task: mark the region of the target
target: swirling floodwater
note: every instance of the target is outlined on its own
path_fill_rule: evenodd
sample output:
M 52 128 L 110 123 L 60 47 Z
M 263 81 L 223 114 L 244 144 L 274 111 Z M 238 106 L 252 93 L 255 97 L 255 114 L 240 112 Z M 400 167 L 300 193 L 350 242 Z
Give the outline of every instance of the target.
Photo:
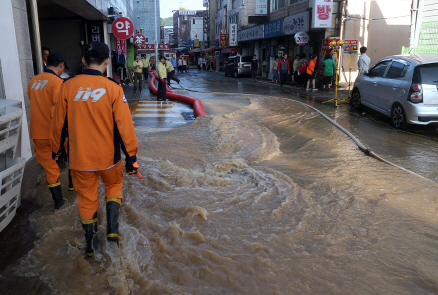
M 159 134 L 138 132 L 140 168 L 144 176 L 143 180 L 125 176 L 124 197 L 120 220 L 123 239 L 119 246 L 105 241 L 106 227 L 103 186 L 99 187 L 101 206 L 99 213 L 99 244 L 95 258 L 88 260 L 84 259 L 84 239 L 75 199 L 70 195 L 69 207 L 52 214 L 49 204 L 31 216 L 31 230 L 36 231 L 39 239 L 32 250 L 17 263 L 13 270 L 20 276 L 37 276 L 49 284 L 53 294 L 347 294 L 438 294 L 438 255 L 437 185 L 364 155 L 347 136 L 315 112 L 298 103 L 282 98 L 254 96 L 248 107 L 226 116 L 200 116 L 194 123 Z M 51 198 L 44 186 L 35 193 L 40 203 L 50 204 Z

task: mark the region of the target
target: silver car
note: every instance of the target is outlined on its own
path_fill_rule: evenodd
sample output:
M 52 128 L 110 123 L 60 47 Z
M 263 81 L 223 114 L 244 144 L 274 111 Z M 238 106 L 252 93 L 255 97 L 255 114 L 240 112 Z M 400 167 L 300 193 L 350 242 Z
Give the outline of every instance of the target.
M 373 66 L 367 74 L 358 76 L 354 84 L 351 101 L 352 105 L 357 108 L 363 105 L 375 110 L 391 118 L 391 122 L 394 128 L 406 129 L 408 124 L 427 125 L 433 123 L 438 123 L 438 93 L 437 89 L 438 81 L 438 54 L 428 54 L 412 54 L 386 57 Z
M 250 62 L 251 61 L 253 57 L 248 55 L 243 55 L 245 56 L 232 56 L 228 57 L 227 62 L 225 66 L 224 72 L 225 76 L 233 76 L 236 78 L 240 76 L 241 75 L 251 75 Z

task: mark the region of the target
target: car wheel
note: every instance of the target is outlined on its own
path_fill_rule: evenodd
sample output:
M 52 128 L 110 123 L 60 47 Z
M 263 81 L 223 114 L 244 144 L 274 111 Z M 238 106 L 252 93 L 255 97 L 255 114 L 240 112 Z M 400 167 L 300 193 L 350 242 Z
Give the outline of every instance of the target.
M 399 104 L 394 104 L 391 111 L 391 123 L 394 128 L 399 129 L 407 129 L 406 116 L 403 106 Z
M 237 78 L 238 78 L 238 72 L 236 70 L 234 73 L 234 77 Z
M 351 104 L 355 109 L 359 109 L 361 104 L 361 98 L 359 90 L 355 89 L 352 94 L 351 100 Z

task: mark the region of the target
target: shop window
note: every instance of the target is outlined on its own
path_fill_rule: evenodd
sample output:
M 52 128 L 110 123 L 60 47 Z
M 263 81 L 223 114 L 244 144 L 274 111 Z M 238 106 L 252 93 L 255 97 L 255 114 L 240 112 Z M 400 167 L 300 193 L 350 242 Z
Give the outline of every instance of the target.
M 286 0 L 272 0 L 272 11 L 275 11 L 285 7 L 285 4 Z
M 193 24 L 195 24 L 195 19 L 193 19 Z
M 237 24 L 237 22 L 238 14 L 234 15 L 229 18 L 229 23 L 232 24 Z

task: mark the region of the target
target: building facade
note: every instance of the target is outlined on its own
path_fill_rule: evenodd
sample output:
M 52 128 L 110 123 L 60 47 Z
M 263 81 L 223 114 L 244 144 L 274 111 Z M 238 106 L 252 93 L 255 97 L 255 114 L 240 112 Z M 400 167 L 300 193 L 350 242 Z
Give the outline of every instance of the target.
M 179 10 L 174 11 L 173 18 L 173 31 L 174 43 L 183 46 L 185 43 L 190 41 L 190 34 L 191 18 L 203 18 L 203 10 L 185 10 L 183 7 Z

